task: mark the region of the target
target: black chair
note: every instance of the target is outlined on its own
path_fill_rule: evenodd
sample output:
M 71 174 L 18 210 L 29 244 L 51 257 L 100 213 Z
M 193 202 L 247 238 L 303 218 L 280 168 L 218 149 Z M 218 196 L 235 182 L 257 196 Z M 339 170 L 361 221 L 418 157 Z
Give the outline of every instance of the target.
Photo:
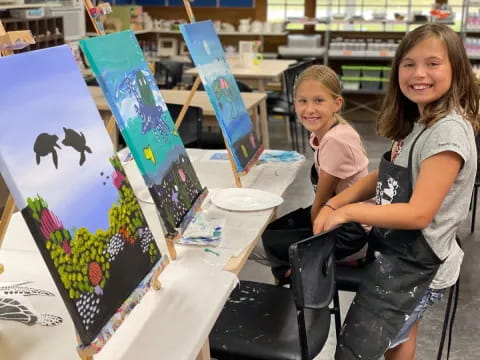
M 243 281 L 232 293 L 209 336 L 211 353 L 212 357 L 220 360 L 257 359 L 304 359 L 311 359 L 321 351 L 328 337 L 331 315 L 328 307 L 334 294 L 335 284 L 334 231 L 314 236 L 296 243 L 288 248 L 292 274 L 292 289 L 257 282 Z
M 293 89 L 297 76 L 308 67 L 314 63 L 315 59 L 309 59 L 309 60 L 296 63 L 287 68 L 283 74 L 284 80 L 285 94 L 277 99 L 273 98 L 267 99 L 267 109 L 269 114 L 284 116 L 288 118 L 288 120 L 292 142 L 292 148 L 297 151 L 301 148 L 298 139 L 296 120 L 296 116 L 294 106 L 294 94 Z M 301 127 L 302 139 L 302 148 L 305 153 L 305 131 L 303 127 Z
M 189 106 L 181 124 L 178 130 L 181 138 L 185 146 L 190 147 L 201 147 L 202 142 L 201 138 L 202 130 L 202 121 L 203 111 L 201 107 Z M 174 122 L 175 122 L 183 106 L 183 105 L 167 103 L 167 107 Z
M 176 61 L 168 60 L 163 60 L 155 63 L 155 78 L 160 89 L 172 89 L 178 84 L 182 82 L 183 70 L 184 63 Z
M 476 212 L 477 202 L 478 190 L 480 186 L 480 135 L 477 135 L 475 139 L 476 143 L 477 153 L 477 171 L 473 190 L 471 204 L 472 217 L 471 218 L 471 232 L 472 234 L 475 230 L 475 222 Z

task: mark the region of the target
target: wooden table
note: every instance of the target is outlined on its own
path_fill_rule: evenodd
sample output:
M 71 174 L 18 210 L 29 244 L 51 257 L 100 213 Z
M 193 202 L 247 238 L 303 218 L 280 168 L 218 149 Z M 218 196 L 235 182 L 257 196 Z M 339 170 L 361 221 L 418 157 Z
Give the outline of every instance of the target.
M 268 123 L 266 103 L 266 93 L 241 93 L 246 108 L 252 118 L 257 132 L 261 137 L 262 142 L 266 150 L 270 148 L 269 139 Z M 208 122 L 217 124 L 213 107 L 212 106 L 205 91 L 196 91 L 191 103 L 192 106 L 197 106 L 202 108 L 205 119 Z M 165 103 L 170 103 L 183 105 L 185 103 L 190 91 L 186 90 L 168 90 L 162 89 L 161 93 Z M 98 109 L 101 111 L 110 111 L 109 105 L 104 97 L 100 87 L 89 86 L 90 93 L 94 99 Z
M 265 92 L 267 81 L 277 80 L 290 65 L 296 63 L 296 60 L 289 60 L 267 59 L 263 60 L 257 65 L 246 66 L 237 59 L 230 59 L 228 60 L 233 76 L 240 80 L 247 80 L 256 84 L 256 88 L 261 92 Z M 192 68 L 184 72 L 187 74 L 192 75 L 198 75 L 198 72 L 196 68 Z

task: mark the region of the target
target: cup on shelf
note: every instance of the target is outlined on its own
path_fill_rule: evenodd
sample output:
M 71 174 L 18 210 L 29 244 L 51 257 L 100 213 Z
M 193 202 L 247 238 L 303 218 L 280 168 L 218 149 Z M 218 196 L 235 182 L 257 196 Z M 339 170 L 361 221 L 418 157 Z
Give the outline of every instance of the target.
M 248 24 L 241 24 L 240 26 L 239 24 L 238 31 L 242 33 L 250 32 L 250 25 Z

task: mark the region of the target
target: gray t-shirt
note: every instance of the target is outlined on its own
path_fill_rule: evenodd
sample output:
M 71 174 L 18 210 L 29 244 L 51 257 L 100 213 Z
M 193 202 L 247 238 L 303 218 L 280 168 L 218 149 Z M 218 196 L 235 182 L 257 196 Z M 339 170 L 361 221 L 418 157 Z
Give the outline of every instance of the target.
M 435 289 L 440 289 L 448 287 L 454 284 L 458 278 L 464 253 L 458 245 L 455 238 L 459 225 L 464 221 L 468 214 L 473 185 L 475 180 L 477 161 L 477 156 L 474 133 L 471 124 L 455 113 L 451 113 L 436 123 L 422 134 L 415 145 L 412 158 L 413 178 L 413 186 L 414 188 L 421 164 L 427 158 L 444 151 L 452 151 L 459 154 L 463 158 L 464 163 L 444 201 L 430 224 L 422 232 L 427 242 L 438 257 L 444 260 L 430 286 Z M 395 160 L 396 165 L 408 167 L 408 155 L 413 142 L 425 125 L 415 123 L 413 130 L 405 139 L 400 152 Z M 438 176 L 442 176 L 441 172 Z

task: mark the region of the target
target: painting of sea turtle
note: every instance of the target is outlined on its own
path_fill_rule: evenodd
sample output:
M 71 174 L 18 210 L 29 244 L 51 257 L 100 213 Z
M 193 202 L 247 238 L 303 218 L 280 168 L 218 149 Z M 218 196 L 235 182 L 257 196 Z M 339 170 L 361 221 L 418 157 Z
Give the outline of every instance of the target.
M 85 135 L 81 132 L 79 133 L 72 129 L 68 129 L 64 127 L 63 128 L 65 135 L 64 139 L 62 142 L 63 145 L 71 147 L 80 153 L 80 160 L 79 162 L 80 166 L 83 165 L 86 159 L 85 152 L 92 153 L 92 151 L 89 146 L 86 145 L 86 140 Z
M 55 148 L 62 149 L 57 143 L 58 139 L 58 135 L 45 133 L 41 133 L 36 137 L 33 148 L 36 158 L 36 162 L 38 166 L 40 163 L 41 157 L 47 156 L 47 155 L 51 154 L 52 156 L 53 163 L 56 169 L 58 168 L 58 156 L 57 152 Z
M 10 192 L 26 223 L 44 261 L 72 319 L 82 345 L 92 344 L 98 336 L 107 340 L 126 315 L 140 300 L 147 289 L 154 272 L 163 267 L 165 263 L 133 190 L 94 102 L 69 47 L 65 45 L 0 58 L 0 76 L 3 86 L 9 89 L 8 96 L 0 97 L 1 114 L 0 119 L 0 171 Z M 21 295 L 30 297 L 49 294 L 18 283 L 16 287 L 0 285 L 0 318 L 31 324 L 54 325 L 58 319 L 40 314 L 14 297 Z

